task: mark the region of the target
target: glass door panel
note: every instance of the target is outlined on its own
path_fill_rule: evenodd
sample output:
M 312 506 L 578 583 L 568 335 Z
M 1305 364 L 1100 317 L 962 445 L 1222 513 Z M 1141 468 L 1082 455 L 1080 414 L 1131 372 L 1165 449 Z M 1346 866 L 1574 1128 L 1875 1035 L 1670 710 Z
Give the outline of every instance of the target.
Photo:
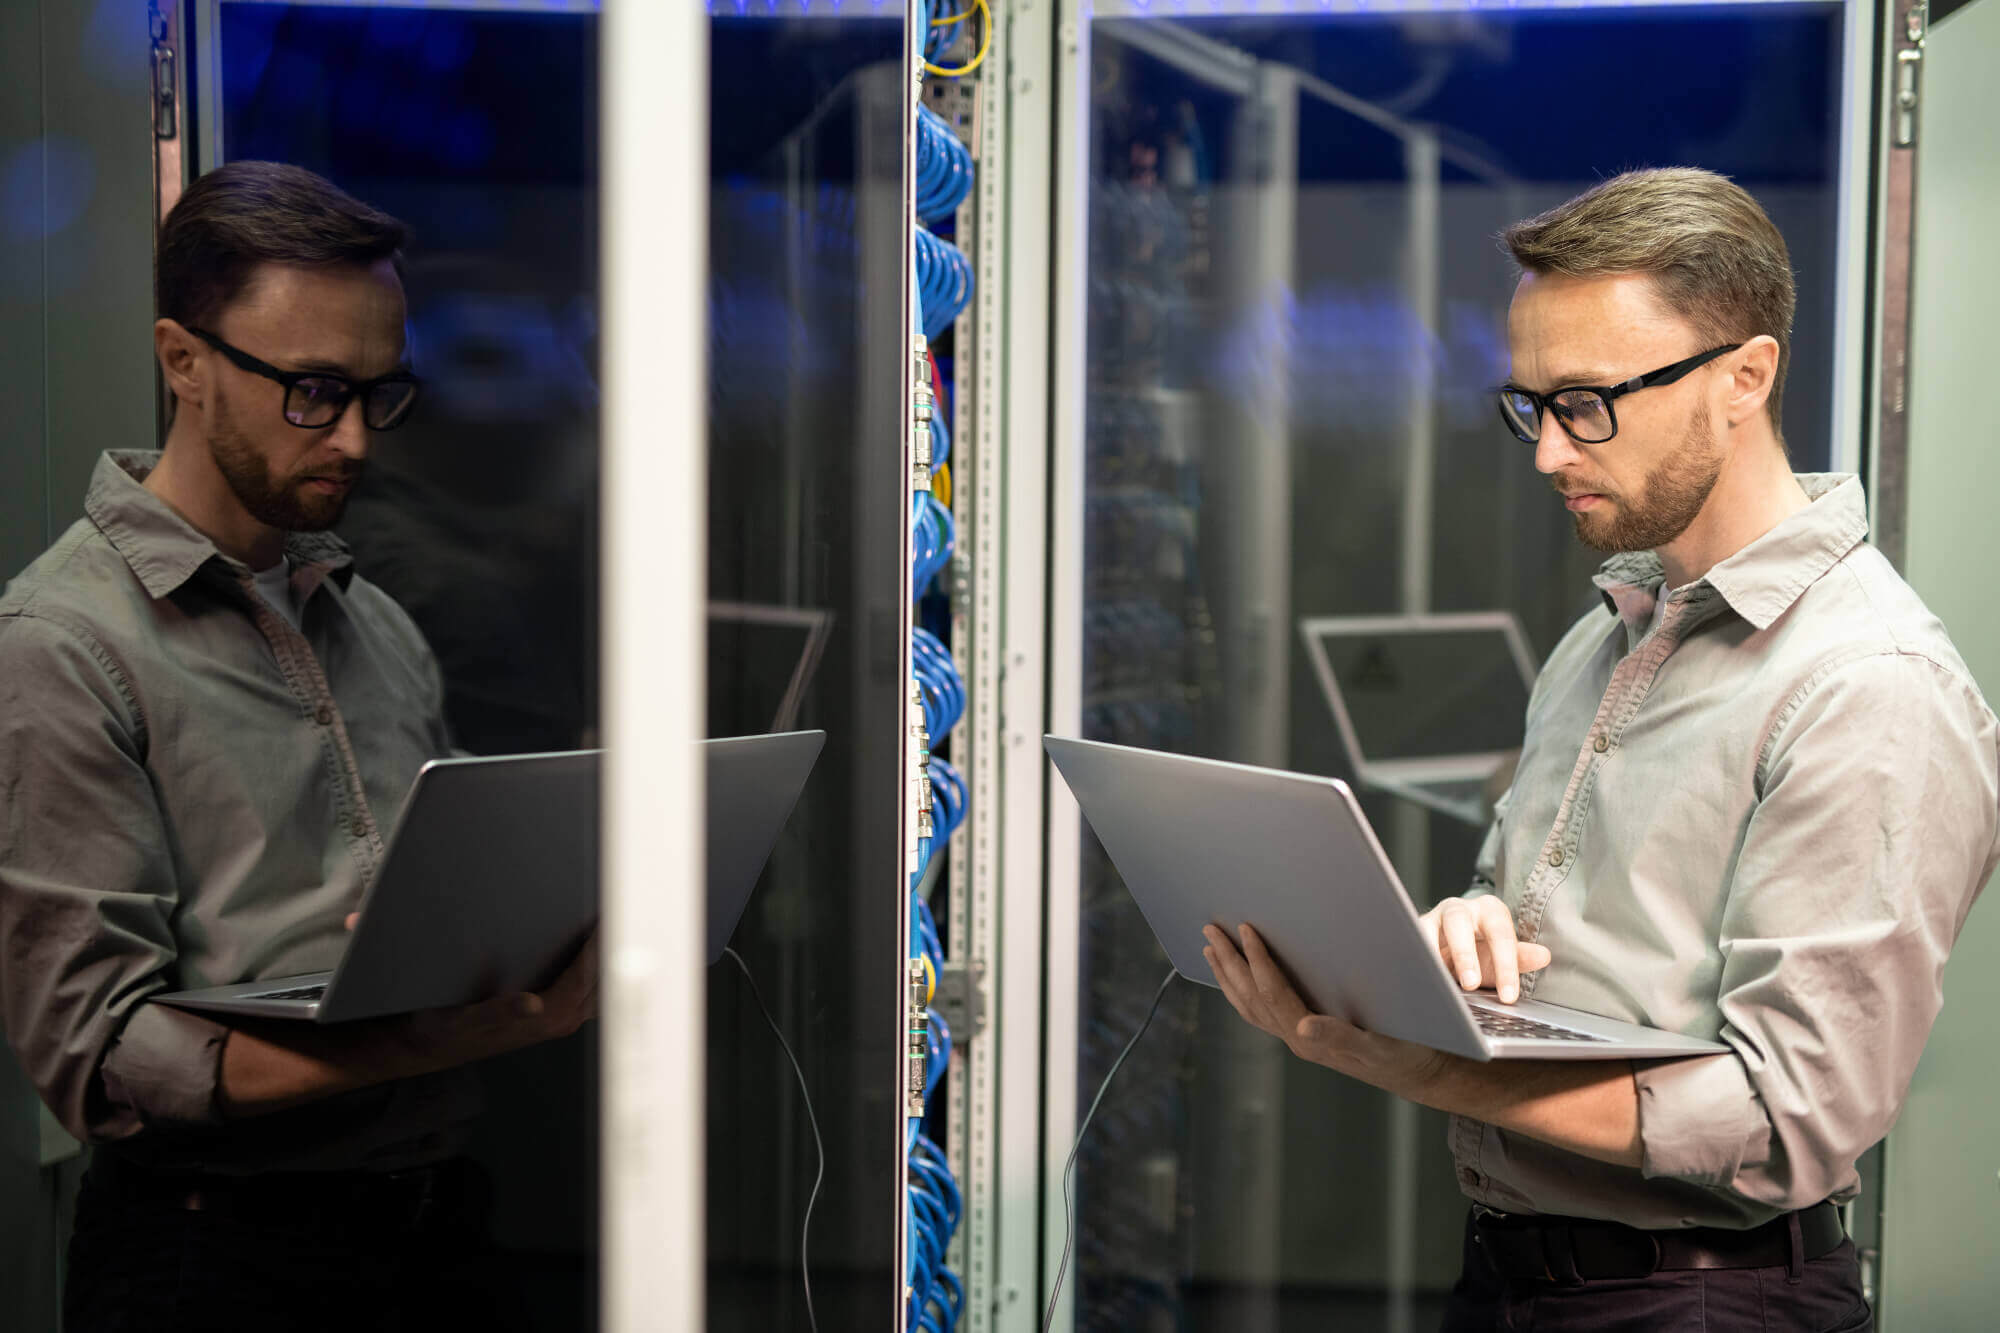
M 1081 656 L 1078 715 L 1053 719 L 1056 732 L 1337 776 L 1352 784 L 1420 907 L 1464 889 L 1507 764 L 1484 769 L 1447 811 L 1362 776 L 1356 758 L 1435 758 L 1518 748 L 1528 679 L 1564 629 L 1596 599 L 1588 578 L 1602 558 L 1578 544 L 1559 501 L 1497 418 L 1488 390 L 1508 372 L 1504 321 L 1515 278 L 1496 233 L 1632 165 L 1692 164 L 1728 174 L 1755 194 L 1788 238 L 1800 293 L 1784 429 L 1799 471 L 1855 466 L 1835 336 L 1845 281 L 1847 11 L 1836 5 L 1755 4 L 1710 8 L 1193 17 L 1098 5 L 1082 65 L 1089 185 L 1069 234 L 1086 238 L 1080 416 L 1082 567 L 1054 573 L 1081 586 L 1080 624 L 1053 626 L 1054 652 Z M 1100 1109 L 1077 1164 L 1076 1326 L 1101 1329 L 1432 1328 L 1459 1265 L 1464 1215 L 1442 1119 L 1303 1062 L 1243 1024 L 1214 990 L 1177 986 Z M 1166 961 L 1087 827 L 1076 870 L 1078 1115 L 1140 1021 Z M 1326 688 L 1329 671 L 1349 681 L 1345 730 Z
M 803 1067 L 826 1156 L 811 1224 L 812 1294 L 821 1328 L 877 1326 L 902 1304 L 893 1251 L 900 1199 L 899 814 L 905 693 L 898 611 L 908 540 L 898 429 L 906 333 L 897 310 L 910 234 L 902 208 L 903 8 L 879 5 L 839 13 L 794 5 L 714 18 L 710 33 L 710 187 L 706 200 L 710 238 L 708 440 L 656 443 L 709 451 L 708 733 L 718 737 L 818 727 L 828 741 L 731 940 Z M 477 753 L 562 749 L 598 744 L 598 5 L 585 1 L 308 4 L 198 0 L 196 135 L 206 167 L 247 156 L 298 163 L 409 222 L 416 234 L 405 273 L 413 356 L 428 389 L 420 416 L 381 443 L 342 528 L 361 570 L 409 608 L 441 658 L 455 739 Z M 742 974 L 726 960 L 707 977 L 707 1328 L 718 1330 L 805 1326 L 804 1225 L 816 1177 L 816 1141 L 792 1073 Z M 575 1039 L 489 1063 L 476 1151 L 494 1182 L 492 1283 L 525 1329 L 593 1328 L 597 1301 L 597 1053 L 594 1027 Z

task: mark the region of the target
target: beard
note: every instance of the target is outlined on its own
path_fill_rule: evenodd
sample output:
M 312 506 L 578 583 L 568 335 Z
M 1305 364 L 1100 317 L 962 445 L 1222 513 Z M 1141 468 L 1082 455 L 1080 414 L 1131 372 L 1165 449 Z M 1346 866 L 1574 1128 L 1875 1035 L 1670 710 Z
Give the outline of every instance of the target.
M 218 400 L 208 446 L 217 468 L 245 510 L 262 524 L 284 532 L 317 532 L 333 527 L 342 517 L 352 488 L 329 496 L 307 492 L 305 483 L 320 476 L 349 480 L 358 479 L 364 464 L 342 458 L 314 473 L 301 469 L 282 479 L 273 476 L 268 460 L 236 425 L 226 400 Z
M 1718 480 L 1723 460 L 1708 416 L 1698 408 L 1690 417 L 1682 447 L 1647 474 L 1635 498 L 1606 494 L 1611 514 L 1585 512 L 1574 514 L 1576 535 L 1585 545 L 1606 554 L 1658 549 L 1681 536 L 1699 515 Z M 1592 488 L 1565 488 L 1559 477 L 1550 479 L 1558 493 L 1577 494 Z

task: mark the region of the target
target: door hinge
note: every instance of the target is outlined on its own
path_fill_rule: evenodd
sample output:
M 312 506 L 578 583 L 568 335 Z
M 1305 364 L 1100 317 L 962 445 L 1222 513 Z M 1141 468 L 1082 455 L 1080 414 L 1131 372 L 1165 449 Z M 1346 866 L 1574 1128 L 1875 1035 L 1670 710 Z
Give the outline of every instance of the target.
M 1903 11 L 1903 27 L 1898 36 L 1893 83 L 1893 147 L 1910 148 L 1915 143 L 1920 96 L 1921 70 L 1926 32 L 1927 6 L 1924 0 L 1918 0 Z
M 160 8 L 159 0 L 149 0 L 149 25 L 151 48 L 154 108 L 156 137 L 161 140 L 174 140 L 178 135 L 176 55 L 167 18 Z

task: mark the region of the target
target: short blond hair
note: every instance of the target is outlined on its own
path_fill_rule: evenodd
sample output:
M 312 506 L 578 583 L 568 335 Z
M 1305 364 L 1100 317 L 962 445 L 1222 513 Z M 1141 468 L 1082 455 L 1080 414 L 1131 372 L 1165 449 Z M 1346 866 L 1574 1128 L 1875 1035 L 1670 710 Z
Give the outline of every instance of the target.
M 1664 306 L 1694 327 L 1703 345 L 1691 351 L 1768 334 L 1777 341 L 1779 357 L 1766 409 L 1774 430 L 1781 432 L 1781 397 L 1790 358 L 1790 338 L 1797 296 L 1784 237 L 1750 194 L 1721 175 L 1692 167 L 1625 172 L 1546 212 L 1506 228 L 1501 240 L 1523 272 L 1589 278 L 1629 273 L 1650 273 Z

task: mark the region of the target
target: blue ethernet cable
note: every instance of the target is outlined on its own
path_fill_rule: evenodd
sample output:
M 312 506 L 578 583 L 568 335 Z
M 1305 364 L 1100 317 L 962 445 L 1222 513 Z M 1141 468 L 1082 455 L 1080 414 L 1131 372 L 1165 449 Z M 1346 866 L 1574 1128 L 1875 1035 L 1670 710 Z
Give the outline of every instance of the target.
M 963 779 L 954 766 L 941 758 L 932 757 L 930 768 L 935 803 L 940 816 L 936 821 L 936 835 L 939 841 L 947 841 L 963 823 L 966 792 Z
M 948 568 L 955 547 L 956 527 L 949 510 L 929 491 L 917 491 L 913 497 L 911 506 L 912 540 L 912 587 L 915 596 L 922 597 L 939 574 Z
M 919 301 L 922 311 L 922 332 L 931 339 L 941 336 L 957 318 L 971 298 L 974 279 L 970 260 L 958 247 L 920 227 L 913 231 Z
M 952 218 L 969 194 L 973 183 L 973 165 L 970 152 L 945 120 L 927 107 L 919 105 L 918 112 L 916 178 L 917 195 L 915 203 L 917 216 L 926 223 L 936 224 Z
M 912 667 L 924 708 L 926 729 L 934 743 L 942 741 L 963 717 L 966 705 L 965 686 L 954 661 L 933 634 L 917 626 L 912 633 Z
M 932 465 L 933 471 L 946 465 L 950 458 L 951 439 L 947 423 L 949 408 L 947 402 L 940 396 L 937 400 L 931 424 L 932 434 Z
M 949 1026 L 935 1010 L 925 1006 L 923 1113 L 908 1119 L 907 1140 L 908 1325 L 919 1333 L 954 1333 L 965 1302 L 964 1285 L 944 1262 L 963 1213 L 963 1200 L 943 1150 L 923 1132 L 936 1092 L 950 1064 L 952 1041 Z M 973 286 L 973 266 L 964 252 L 920 224 L 952 220 L 974 184 L 972 155 L 946 121 L 919 103 L 916 138 L 916 200 L 913 236 L 913 330 L 934 339 L 949 329 L 970 302 Z M 909 958 L 923 961 L 933 979 L 942 971 L 945 956 L 935 919 L 918 890 L 935 854 L 965 819 L 966 787 L 956 768 L 931 755 L 932 836 L 918 838 L 916 867 L 911 879 Z M 965 683 L 945 644 L 918 626 L 911 641 L 912 671 L 932 745 L 942 741 L 965 714 Z M 949 564 L 956 539 L 951 511 L 926 489 L 914 494 L 910 518 L 913 595 L 922 598 Z M 957 38 L 957 19 L 970 13 L 969 0 L 917 0 L 925 55 L 941 57 Z M 934 384 L 931 467 L 944 467 L 952 448 L 941 385 Z

